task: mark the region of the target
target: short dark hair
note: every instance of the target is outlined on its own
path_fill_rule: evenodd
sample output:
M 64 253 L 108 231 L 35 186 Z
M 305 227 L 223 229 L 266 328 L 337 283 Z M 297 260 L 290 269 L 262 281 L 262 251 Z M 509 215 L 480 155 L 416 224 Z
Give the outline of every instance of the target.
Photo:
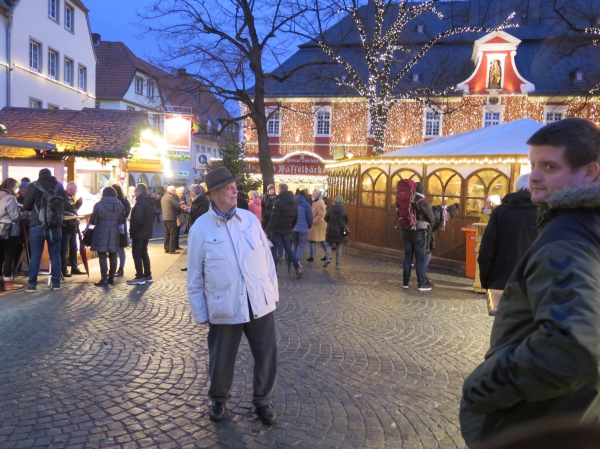
M 579 118 L 570 118 L 551 123 L 538 130 L 527 140 L 526 144 L 532 146 L 543 146 L 564 147 L 564 157 L 570 167 L 574 170 L 593 162 L 600 162 L 600 130 L 595 124 L 588 120 Z
M 109 186 L 108 186 L 104 188 L 102 192 L 102 197 L 117 197 L 117 193 L 115 189 L 113 187 Z
M 111 186 L 115 189 L 117 198 L 121 201 L 122 200 L 124 199 L 124 195 L 121 186 L 118 184 L 114 184 Z
M 135 190 L 138 190 L 142 192 L 142 193 L 146 193 L 148 192 L 148 188 L 147 188 L 146 184 L 142 183 L 139 183 L 135 186 Z

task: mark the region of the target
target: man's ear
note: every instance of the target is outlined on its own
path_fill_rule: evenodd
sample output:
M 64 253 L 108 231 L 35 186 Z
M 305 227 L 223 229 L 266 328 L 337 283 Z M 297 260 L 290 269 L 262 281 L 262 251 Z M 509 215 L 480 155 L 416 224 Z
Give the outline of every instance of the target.
M 597 182 L 600 175 L 600 164 L 596 162 L 593 162 L 586 165 L 585 170 L 585 181 L 589 183 Z

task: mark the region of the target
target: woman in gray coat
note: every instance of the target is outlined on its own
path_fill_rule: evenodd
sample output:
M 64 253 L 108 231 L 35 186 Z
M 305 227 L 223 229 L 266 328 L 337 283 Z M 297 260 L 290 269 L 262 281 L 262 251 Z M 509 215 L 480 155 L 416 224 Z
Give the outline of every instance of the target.
M 105 286 L 114 284 L 114 278 L 117 267 L 117 255 L 119 251 L 120 232 L 124 224 L 124 207 L 118 199 L 117 194 L 114 188 L 109 186 L 103 189 L 101 200 L 95 204 L 90 221 L 90 225 L 94 225 L 91 250 L 98 251 L 101 275 L 101 280 L 95 283 L 96 286 Z M 107 257 L 110 261 L 110 271 L 107 265 Z

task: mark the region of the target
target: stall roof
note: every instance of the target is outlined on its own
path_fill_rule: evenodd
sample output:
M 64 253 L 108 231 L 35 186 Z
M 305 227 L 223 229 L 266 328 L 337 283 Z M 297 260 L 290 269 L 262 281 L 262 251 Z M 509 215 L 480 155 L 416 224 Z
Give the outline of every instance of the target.
M 470 131 L 458 134 L 440 137 L 415 145 L 386 153 L 379 157 L 423 157 L 446 156 L 483 156 L 506 155 L 528 155 L 530 149 L 525 143 L 535 132 L 545 125 L 530 119 L 521 119 L 494 126 Z

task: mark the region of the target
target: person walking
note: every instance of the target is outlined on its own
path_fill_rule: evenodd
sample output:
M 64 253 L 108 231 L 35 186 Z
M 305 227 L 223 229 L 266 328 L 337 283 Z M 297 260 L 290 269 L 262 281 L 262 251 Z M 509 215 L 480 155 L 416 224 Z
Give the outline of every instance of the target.
M 139 285 L 148 284 L 153 282 L 150 259 L 148 253 L 148 243 L 150 238 L 152 238 L 154 219 L 156 212 L 156 204 L 153 198 L 149 195 L 147 186 L 143 183 L 138 183 L 133 191 L 136 196 L 136 201 L 131 213 L 130 232 L 132 243 L 132 255 L 134 262 L 136 273 L 134 279 L 127 281 L 127 285 Z
M 518 263 L 529 249 L 537 237 L 537 215 L 538 207 L 531 200 L 531 194 L 528 186 L 529 174 L 525 174 L 516 181 L 516 192 L 506 195 L 502 200 L 502 204 L 494 209 L 483 235 L 477 260 L 479 265 L 481 286 L 485 289 L 504 290 L 510 276 Z
M 81 275 L 86 273 L 79 270 L 77 261 L 78 251 L 78 233 L 79 219 L 65 219 L 63 223 L 61 242 L 61 268 L 63 277 L 70 277 L 73 275 Z M 78 189 L 77 184 L 73 182 L 69 182 L 65 188 L 67 201 L 65 208 L 65 215 L 77 215 L 79 209 L 82 205 L 82 198 L 75 201 L 75 196 Z M 71 267 L 71 272 L 69 273 L 68 268 L 69 264 Z
M 327 268 L 331 261 L 331 252 L 334 247 L 336 250 L 336 269 L 341 269 L 342 246 L 345 241 L 345 237 L 343 234 L 343 230 L 349 220 L 346 208 L 343 205 L 343 197 L 338 195 L 334 199 L 334 204 L 325 214 L 324 220 L 327 224 L 326 233 L 326 241 L 327 245 L 325 263 L 324 261 L 323 267 Z
M 548 426 L 548 422 L 598 422 L 600 418 L 600 231 L 600 129 L 589 120 L 570 118 L 548 124 L 534 133 L 528 140 L 531 169 L 529 184 L 532 202 L 541 208 L 539 234 L 511 275 L 499 303 L 491 331 L 490 346 L 484 360 L 464 382 L 460 411 L 461 432 L 469 449 L 496 439 L 500 434 L 528 425 Z
M 249 210 L 249 205 L 248 198 L 244 191 L 244 187 L 243 184 L 239 183 L 236 187 L 238 192 L 237 195 L 237 207 L 241 209 Z
M 115 190 L 117 194 L 117 198 L 124 207 L 124 226 L 125 240 L 120 241 L 118 255 L 119 253 L 119 267 L 115 274 L 116 277 L 122 277 L 124 274 L 124 266 L 126 261 L 126 257 L 125 248 L 127 247 L 128 239 L 127 237 L 128 231 L 127 225 L 128 217 L 130 217 L 131 207 L 129 200 L 124 196 L 122 188 L 119 184 L 113 184 L 112 186 Z
M 427 278 L 426 265 L 426 248 L 428 239 L 426 235 L 430 232 L 434 222 L 434 216 L 430 205 L 424 198 L 424 187 L 422 183 L 416 182 L 416 192 L 418 199 L 415 204 L 416 229 L 412 230 L 408 229 L 402 229 L 402 240 L 405 252 L 403 266 L 403 279 L 402 288 L 409 289 L 409 282 L 411 275 L 411 268 L 413 257 L 416 259 L 415 266 L 419 291 L 429 291 L 434 287 Z
M 29 184 L 23 205 L 24 210 L 31 212 L 30 219 L 30 229 L 29 240 L 31 255 L 29 266 L 29 277 L 26 292 L 32 293 L 36 291 L 38 274 L 45 243 L 47 242 L 51 265 L 51 275 L 52 291 L 60 291 L 61 271 L 61 262 L 60 255 L 62 235 L 62 217 L 67 200 L 64 188 L 51 173 L 49 169 L 45 168 L 40 170 L 38 180 Z M 52 211 L 45 207 L 52 198 Z M 40 217 L 40 212 L 44 212 L 42 217 Z M 44 222 L 40 219 L 44 218 Z
M 176 194 L 176 190 L 174 186 L 169 186 L 161 201 L 161 206 L 164 229 L 164 247 L 165 253 L 172 254 L 181 254 L 177 249 L 177 216 L 181 213 L 182 209 L 179 199 Z
M 210 419 L 217 422 L 224 419 L 233 383 L 235 362 L 242 334 L 246 336 L 254 360 L 253 403 L 259 418 L 265 425 L 273 425 L 277 420 L 277 413 L 271 402 L 275 394 L 277 375 L 277 339 L 275 325 L 275 311 L 278 300 L 278 284 L 274 261 L 269 250 L 269 245 L 259 221 L 248 211 L 237 208 L 236 180 L 224 166 L 208 172 L 205 179 L 212 204 L 208 212 L 200 217 L 190 231 L 189 240 L 187 284 L 188 300 L 196 323 L 209 325 L 208 338 L 210 388 L 208 394 L 212 403 L 209 412 Z
M 253 190 L 248 193 L 251 199 L 248 205 L 249 211 L 253 213 L 258 219 L 260 222 L 262 219 L 262 211 L 261 200 L 260 196 L 257 191 Z
M 271 249 L 275 263 L 275 268 L 277 265 L 277 248 L 281 241 L 287 255 L 288 259 L 295 267 L 295 275 L 296 279 L 301 279 L 303 272 L 302 268 L 292 248 L 291 241 L 291 233 L 298 220 L 298 207 L 294 195 L 288 189 L 287 184 L 279 183 L 279 193 L 278 197 L 275 201 L 265 233 L 268 235 L 273 245 Z
M 308 233 L 313 223 L 313 219 L 312 210 L 310 205 L 305 198 L 306 190 L 300 190 L 295 198 L 298 205 L 298 219 L 296 224 L 292 230 L 292 247 L 298 260 L 302 260 L 303 255 L 306 247 Z
M 326 254 L 327 246 L 325 239 L 327 224 L 324 219 L 326 212 L 325 204 L 322 198 L 322 192 L 318 189 L 314 189 L 312 195 L 313 199 L 312 206 L 313 222 L 311 227 L 309 230 L 307 238 L 310 243 L 310 257 L 308 258 L 308 262 L 313 262 L 314 260 L 316 243 L 321 243 Z M 326 255 L 321 260 L 326 261 Z
M 124 226 L 125 217 L 123 204 L 118 200 L 116 190 L 110 186 L 103 188 L 101 200 L 94 205 L 93 211 L 90 220 L 90 225 L 94 225 L 91 248 L 92 251 L 97 251 L 99 260 L 101 277 L 99 282 L 93 284 L 102 287 L 110 285 L 114 285 L 114 279 L 117 268 L 117 257 L 120 247 L 119 243 L 120 239 L 121 230 Z M 109 268 L 107 260 L 110 262 Z
M 15 227 L 19 230 L 19 220 L 27 216 L 26 212 L 21 212 L 16 198 L 17 188 L 17 181 L 12 178 L 6 178 L 0 185 L 0 225 L 4 231 L 0 238 L 0 267 L 2 267 L 2 277 L 0 277 L 0 291 L 9 291 L 21 289 L 24 286 L 14 283 L 13 270 L 13 261 L 15 253 L 15 248 L 16 236 L 12 235 Z

